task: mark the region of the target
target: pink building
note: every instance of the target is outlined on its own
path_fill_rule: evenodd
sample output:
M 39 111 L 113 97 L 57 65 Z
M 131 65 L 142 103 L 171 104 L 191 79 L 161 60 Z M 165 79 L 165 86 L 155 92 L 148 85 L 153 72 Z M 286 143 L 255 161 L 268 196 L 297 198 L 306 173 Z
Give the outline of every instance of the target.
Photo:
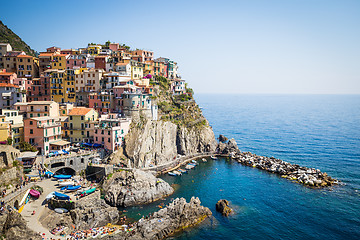
M 117 43 L 110 43 L 109 45 L 109 49 L 113 51 L 113 52 L 118 51 L 119 47 L 119 44 Z
M 94 142 L 103 145 L 107 149 L 111 151 L 117 150 L 122 144 L 124 140 L 125 135 L 129 132 L 131 121 L 131 119 L 127 118 L 119 118 L 117 114 L 109 114 L 107 115 L 102 115 L 98 126 L 96 128 L 95 126 Z
M 97 92 L 95 93 L 89 93 L 88 98 L 89 96 L 89 108 L 93 108 L 100 114 L 106 114 L 111 113 L 114 107 L 114 95 L 110 92 Z
M 66 66 L 67 69 L 71 69 L 86 68 L 86 56 L 84 55 L 69 55 L 71 56 L 67 59 Z
M 70 142 L 65 141 L 61 139 L 61 124 L 59 118 L 47 116 L 48 117 L 38 117 L 26 119 L 24 121 L 24 141 L 29 143 L 35 147 L 43 154 L 47 157 L 51 151 L 62 150 L 67 150 L 70 146 Z
M 18 78 L 17 77 L 17 74 L 13 72 L 7 72 L 6 69 L 2 69 L 4 70 L 0 71 L 0 83 L 5 83 L 14 84 L 14 79 Z

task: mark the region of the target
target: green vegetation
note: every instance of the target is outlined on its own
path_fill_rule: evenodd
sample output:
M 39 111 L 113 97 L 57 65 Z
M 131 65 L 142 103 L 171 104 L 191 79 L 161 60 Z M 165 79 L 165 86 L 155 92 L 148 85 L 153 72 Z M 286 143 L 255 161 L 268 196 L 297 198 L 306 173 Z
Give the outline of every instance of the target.
M 16 160 L 13 161 L 13 166 L 16 167 L 20 166 L 20 162 Z
M 8 137 L 7 140 L 7 145 L 12 145 L 13 141 L 14 140 L 10 137 Z
M 108 181 L 113 175 L 113 173 L 109 173 L 111 174 L 108 174 L 106 178 L 107 178 Z
M 1 21 L 0 22 L 0 43 L 8 43 L 12 46 L 13 50 L 19 51 L 23 51 L 28 55 L 32 56 L 36 56 L 37 54 L 34 50 L 29 47 L 23 40 L 10 29 Z
M 207 126 L 208 124 L 205 118 L 204 118 L 200 109 L 193 99 L 194 91 L 186 86 L 186 93 L 179 95 L 173 95 L 171 91 L 171 81 L 161 76 L 155 76 L 154 82 L 155 84 L 155 95 L 154 100 L 158 106 L 161 120 L 170 121 L 175 124 L 180 126 L 191 127 L 199 127 Z
M 22 141 L 24 142 L 20 142 L 20 149 L 23 151 L 27 151 L 36 152 L 37 150 L 35 147 L 30 144 L 31 143 L 26 142 Z

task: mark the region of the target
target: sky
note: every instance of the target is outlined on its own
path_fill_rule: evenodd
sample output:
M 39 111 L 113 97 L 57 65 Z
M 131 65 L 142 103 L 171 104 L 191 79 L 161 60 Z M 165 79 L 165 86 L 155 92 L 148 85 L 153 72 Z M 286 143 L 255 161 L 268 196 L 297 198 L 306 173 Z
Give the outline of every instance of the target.
M 226 0 L 216 1 L 208 0 L 176 1 L 144 0 L 128 1 L 116 0 L 88 1 L 72 0 L 32 1 L 0 0 L 2 8 L 0 15 L 0 19 L 34 49 L 40 52 L 51 46 L 57 46 L 63 48 L 74 48 L 85 47 L 89 42 L 103 43 L 107 41 L 123 43 L 135 48 L 155 51 L 155 57 L 168 57 L 178 63 L 180 74 L 197 93 L 288 94 L 360 94 L 360 1 L 356 0 L 240 0 L 234 1 Z

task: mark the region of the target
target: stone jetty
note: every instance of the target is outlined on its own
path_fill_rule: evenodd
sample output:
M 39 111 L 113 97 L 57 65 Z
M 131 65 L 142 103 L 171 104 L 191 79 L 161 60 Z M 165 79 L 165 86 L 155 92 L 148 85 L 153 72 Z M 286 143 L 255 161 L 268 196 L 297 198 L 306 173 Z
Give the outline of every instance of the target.
M 332 178 L 318 169 L 305 167 L 300 166 L 296 164 L 292 164 L 273 157 L 258 156 L 258 155 L 248 152 L 241 152 L 238 147 L 234 139 L 231 139 L 227 142 L 219 142 L 218 149 L 217 149 L 219 154 L 229 156 L 233 159 L 244 165 L 256 168 L 280 175 L 281 177 L 298 182 L 299 183 L 307 186 L 320 188 L 324 187 L 328 187 L 338 183 L 338 180 Z

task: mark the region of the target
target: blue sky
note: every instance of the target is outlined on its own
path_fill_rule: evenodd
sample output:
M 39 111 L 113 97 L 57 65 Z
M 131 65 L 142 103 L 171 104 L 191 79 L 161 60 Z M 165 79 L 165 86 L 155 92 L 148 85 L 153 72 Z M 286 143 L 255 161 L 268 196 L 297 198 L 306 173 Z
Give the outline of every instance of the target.
M 198 1 L 141 1 L 90 1 L 3 1 L 0 19 L 34 49 L 41 52 L 50 46 L 58 46 L 62 48 L 73 48 L 84 47 L 90 42 L 102 43 L 108 40 L 127 44 L 134 48 L 153 50 L 157 56 L 168 57 L 178 62 L 180 74 L 197 93 L 273 93 L 296 94 L 306 93 L 329 94 L 360 94 L 360 1 L 300 0 Z

